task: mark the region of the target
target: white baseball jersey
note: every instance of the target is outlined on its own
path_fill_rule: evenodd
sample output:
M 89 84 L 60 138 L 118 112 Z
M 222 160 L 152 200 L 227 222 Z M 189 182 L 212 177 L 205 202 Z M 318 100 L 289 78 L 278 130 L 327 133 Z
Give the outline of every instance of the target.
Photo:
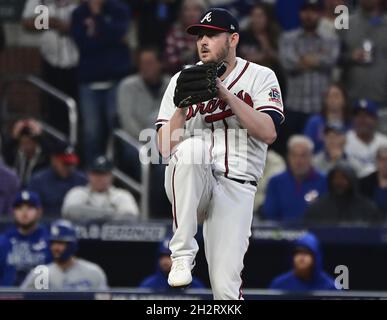
M 79 291 L 86 290 L 104 290 L 108 288 L 106 276 L 103 270 L 96 264 L 83 259 L 76 258 L 74 264 L 69 269 L 64 271 L 54 262 L 47 265 L 48 275 L 48 286 L 47 290 L 75 290 Z M 34 269 L 30 273 L 26 278 L 21 286 L 22 289 L 37 289 L 35 279 L 42 274 Z
M 192 264 L 199 249 L 195 239 L 198 221 L 203 220 L 203 236 L 211 286 L 215 299 L 241 299 L 240 289 L 242 282 L 243 258 L 247 250 L 251 233 L 251 226 L 256 185 L 251 181 L 257 181 L 262 175 L 266 158 L 267 144 L 249 136 L 228 105 L 217 98 L 210 100 L 189 107 L 186 118 L 184 139 L 175 148 L 165 172 L 165 191 L 172 205 L 174 221 L 174 234 L 169 244 L 173 263 L 180 259 L 184 259 Z M 271 111 L 278 113 L 283 118 L 283 108 L 280 88 L 274 72 L 265 68 L 237 57 L 237 65 L 223 82 L 229 90 L 258 112 Z M 171 80 L 162 101 L 156 125 L 162 125 L 170 120 L 176 109 L 173 99 L 178 73 Z M 185 157 L 199 154 L 212 161 L 203 161 L 194 165 L 184 162 Z M 169 279 L 170 283 L 175 284 L 174 274 L 172 270 Z
M 247 135 L 241 124 L 228 105 L 217 98 L 212 99 L 189 107 L 185 128 L 189 135 L 195 135 L 194 129 L 208 129 L 212 131 L 212 158 L 216 173 L 222 173 L 226 177 L 253 181 L 257 181 L 262 176 L 266 158 L 267 144 Z M 223 82 L 228 89 L 258 112 L 267 111 L 273 111 L 279 113 L 283 119 L 283 107 L 280 87 L 273 71 L 268 68 L 247 61 L 237 56 L 237 65 Z M 163 97 L 156 125 L 162 125 L 169 121 L 176 109 L 173 99 L 177 79 L 180 73 L 173 76 Z M 235 135 L 231 130 L 235 129 Z

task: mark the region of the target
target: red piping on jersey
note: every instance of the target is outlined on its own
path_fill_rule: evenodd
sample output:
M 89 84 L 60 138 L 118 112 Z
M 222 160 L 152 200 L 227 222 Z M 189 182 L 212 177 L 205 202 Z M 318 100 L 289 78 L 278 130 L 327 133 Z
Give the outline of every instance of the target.
M 175 187 L 174 183 L 175 177 L 176 165 L 175 165 L 173 170 L 172 179 L 172 184 L 173 202 L 173 219 L 175 224 L 176 230 L 178 227 L 177 221 L 176 208 L 176 202 L 175 191 Z
M 234 81 L 229 85 L 227 89 L 229 90 L 237 83 L 248 67 L 250 63 L 250 62 L 247 61 L 243 69 L 236 79 L 234 79 Z
M 212 153 L 214 146 L 214 126 L 212 122 L 211 124 L 211 140 L 210 153 L 210 157 L 212 163 Z
M 225 119 L 223 119 L 223 121 L 225 128 L 225 161 L 225 177 L 228 177 L 229 168 L 228 165 L 228 130 L 228 125 Z
M 259 111 L 259 110 L 266 109 L 273 109 L 279 112 L 283 115 L 283 111 L 280 108 L 272 106 L 263 106 L 255 108 L 255 109 Z
M 228 127 L 227 123 L 225 119 L 223 119 L 223 121 L 225 128 L 225 177 L 228 177 L 229 168 L 228 165 L 228 135 L 227 133 Z M 227 89 L 230 90 L 239 80 L 247 69 L 250 63 L 247 61 L 243 69 L 238 76 L 228 87 Z M 232 114 L 232 110 L 230 108 L 230 110 Z

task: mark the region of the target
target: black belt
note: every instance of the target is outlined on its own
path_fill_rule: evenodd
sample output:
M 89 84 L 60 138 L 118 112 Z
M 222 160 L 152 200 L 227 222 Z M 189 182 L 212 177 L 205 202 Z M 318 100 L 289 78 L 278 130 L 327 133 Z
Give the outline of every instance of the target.
M 241 184 L 245 184 L 248 183 L 254 186 L 257 186 L 257 182 L 256 181 L 252 181 L 244 180 L 234 178 L 226 177 L 229 179 L 237 182 Z

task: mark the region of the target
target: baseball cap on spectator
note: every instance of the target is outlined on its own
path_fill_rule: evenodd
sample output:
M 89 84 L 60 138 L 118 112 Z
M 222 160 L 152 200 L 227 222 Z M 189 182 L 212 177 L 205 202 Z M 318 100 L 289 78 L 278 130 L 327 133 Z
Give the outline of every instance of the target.
M 342 122 L 340 121 L 336 121 L 332 122 L 328 122 L 325 126 L 324 129 L 324 133 L 333 132 L 341 134 L 345 134 L 346 133 L 346 129 Z
M 41 203 L 39 195 L 36 193 L 31 191 L 23 190 L 18 193 L 13 203 L 13 208 L 15 208 L 23 204 L 28 204 L 32 206 L 37 208 L 41 208 Z
M 312 9 L 317 10 L 321 10 L 323 9 L 323 5 L 321 1 L 319 0 L 304 0 L 304 1 L 301 7 L 301 10 Z
M 165 255 L 170 256 L 171 254 L 171 250 L 170 252 L 169 246 L 170 238 L 167 238 L 160 242 L 158 252 L 160 257 Z
M 54 145 L 50 147 L 50 153 L 51 155 L 56 157 L 61 160 L 62 160 L 62 162 L 68 165 L 78 165 L 79 163 L 79 157 L 77 156 L 73 147 L 67 144 L 63 143 L 59 143 Z
M 359 113 L 360 112 L 365 112 L 372 116 L 376 118 L 378 117 L 378 105 L 374 102 L 370 100 L 365 99 L 361 99 L 356 102 L 354 106 L 354 110 L 353 111 L 355 115 Z
M 205 12 L 201 17 L 198 23 L 193 24 L 189 26 L 186 30 L 187 33 L 193 35 L 198 35 L 199 31 L 204 29 L 208 29 L 217 31 L 226 32 L 232 33 L 239 32 L 239 25 L 236 19 L 228 10 L 220 8 L 212 8 Z
M 95 173 L 107 173 L 111 172 L 113 168 L 113 164 L 110 160 L 103 156 L 98 156 L 93 162 L 89 168 L 89 171 Z

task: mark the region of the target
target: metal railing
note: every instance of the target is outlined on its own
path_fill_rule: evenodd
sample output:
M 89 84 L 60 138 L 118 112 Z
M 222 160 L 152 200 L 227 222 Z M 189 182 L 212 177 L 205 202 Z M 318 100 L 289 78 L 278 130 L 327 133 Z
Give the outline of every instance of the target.
M 39 89 L 58 100 L 64 103 L 68 110 L 69 128 L 69 135 L 66 139 L 66 135 L 55 128 L 44 122 L 41 123 L 44 131 L 62 141 L 67 141 L 74 146 L 77 144 L 77 130 L 78 122 L 77 105 L 75 100 L 54 87 L 50 85 L 41 79 L 33 75 L 12 75 L 10 76 L 2 76 L 0 80 L 2 84 L 0 99 L 0 109 L 1 119 L 6 122 L 9 117 L 8 107 L 8 96 L 12 84 L 20 82 L 25 82 L 30 84 Z
M 139 183 L 134 179 L 119 169 L 120 168 L 115 167 L 113 171 L 113 175 L 120 181 L 126 185 L 140 194 L 140 207 L 142 216 L 146 221 L 149 217 L 149 196 L 150 174 L 150 164 L 140 161 L 141 179 Z M 144 145 L 141 144 L 130 136 L 130 135 L 121 129 L 116 129 L 113 134 L 113 139 L 118 139 L 133 148 L 137 151 L 140 159 L 146 156 L 147 151 Z M 114 156 L 115 143 L 112 143 L 112 149 L 111 151 Z

